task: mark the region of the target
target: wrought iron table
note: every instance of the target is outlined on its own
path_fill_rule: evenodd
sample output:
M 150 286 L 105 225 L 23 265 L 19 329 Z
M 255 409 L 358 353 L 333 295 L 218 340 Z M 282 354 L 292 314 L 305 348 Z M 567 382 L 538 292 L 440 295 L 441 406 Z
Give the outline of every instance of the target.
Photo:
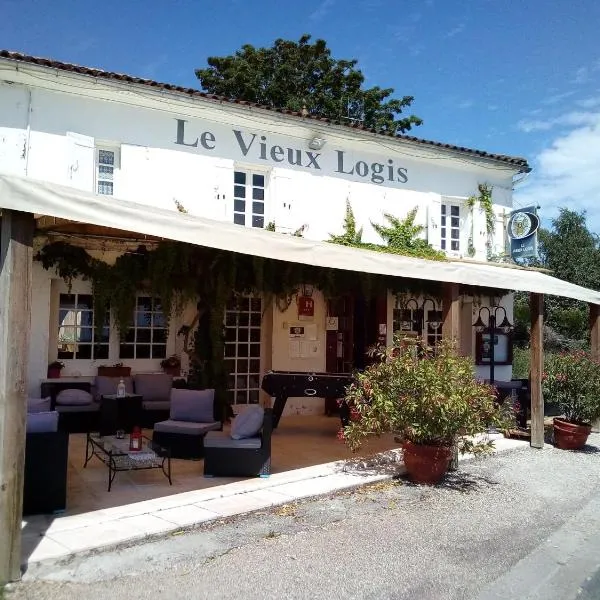
M 87 433 L 85 468 L 91 459 L 95 456 L 108 467 L 109 472 L 108 485 L 108 491 L 110 492 L 112 484 L 117 472 L 138 470 L 161 469 L 172 486 L 170 451 L 154 442 L 146 436 L 142 437 L 142 449 L 134 451 L 129 450 L 129 436 L 120 439 L 114 436 L 102 436 L 97 433 Z

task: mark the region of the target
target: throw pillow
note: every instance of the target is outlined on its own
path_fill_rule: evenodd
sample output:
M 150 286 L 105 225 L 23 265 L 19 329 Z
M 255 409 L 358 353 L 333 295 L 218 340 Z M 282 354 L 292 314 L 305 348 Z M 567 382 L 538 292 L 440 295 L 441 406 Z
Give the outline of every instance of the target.
M 231 428 L 231 438 L 237 440 L 256 436 L 262 427 L 264 419 L 264 408 L 258 405 L 252 405 L 234 419 Z
M 164 373 L 143 373 L 134 375 L 135 393 L 141 395 L 144 401 L 169 401 L 173 380 L 172 376 Z
M 31 413 L 27 415 L 26 430 L 27 433 L 34 433 L 57 432 L 58 430 L 59 412 L 54 411 Z
M 199 390 L 171 389 L 171 399 L 170 418 L 171 420 L 201 423 L 210 423 L 215 422 L 214 413 L 214 399 L 215 389 Z
M 56 405 L 73 405 L 71 406 L 90 405 L 93 401 L 93 396 L 87 391 L 80 389 L 66 389 L 59 392 L 56 397 Z
M 50 396 L 45 398 L 28 398 L 27 405 L 27 413 L 33 413 L 46 412 L 50 411 L 51 401 Z

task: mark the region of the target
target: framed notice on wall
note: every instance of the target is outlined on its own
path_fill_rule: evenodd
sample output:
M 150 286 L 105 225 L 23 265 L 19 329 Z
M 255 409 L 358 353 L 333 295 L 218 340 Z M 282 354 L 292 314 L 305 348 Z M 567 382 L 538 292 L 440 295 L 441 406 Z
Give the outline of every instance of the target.
M 513 354 L 513 350 L 512 333 L 497 332 L 493 334 L 487 333 L 482 333 L 478 332 L 476 335 L 476 365 L 489 365 L 491 357 L 491 344 L 494 343 L 494 365 L 508 365 L 512 364 Z

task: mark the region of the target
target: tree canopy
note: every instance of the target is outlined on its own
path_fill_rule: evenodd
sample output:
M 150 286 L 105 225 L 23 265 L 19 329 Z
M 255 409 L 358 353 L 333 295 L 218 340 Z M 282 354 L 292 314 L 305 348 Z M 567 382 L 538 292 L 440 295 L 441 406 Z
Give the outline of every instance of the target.
M 298 112 L 306 110 L 308 115 L 329 118 L 336 121 L 360 122 L 365 126 L 381 132 L 396 134 L 408 131 L 414 126 L 422 125 L 422 119 L 413 115 L 403 115 L 415 99 L 411 95 L 393 99 L 394 88 L 363 88 L 365 78 L 361 70 L 356 67 L 358 60 L 334 59 L 325 40 L 319 39 L 310 44 L 311 36 L 306 34 L 297 41 L 277 39 L 271 47 L 257 48 L 249 44 L 244 45 L 232 55 L 207 58 L 208 67 L 195 70 L 204 91 L 232 99 L 244 100 L 275 108 L 287 109 Z

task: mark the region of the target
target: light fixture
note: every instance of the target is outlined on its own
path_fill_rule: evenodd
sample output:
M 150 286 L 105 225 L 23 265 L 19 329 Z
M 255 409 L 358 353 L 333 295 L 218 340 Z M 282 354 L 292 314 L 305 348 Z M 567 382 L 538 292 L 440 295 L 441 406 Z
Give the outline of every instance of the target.
M 512 326 L 505 313 L 504 318 L 498 327 L 503 331 L 503 332 L 508 333 L 512 330 L 513 326 Z
M 481 317 L 481 315 L 479 315 L 476 321 L 473 325 L 477 332 L 483 332 L 486 328 L 486 326 Z
M 317 150 L 321 150 L 324 146 L 326 142 L 326 140 L 325 139 L 317 135 L 316 135 L 308 142 L 308 146 L 310 149 Z

